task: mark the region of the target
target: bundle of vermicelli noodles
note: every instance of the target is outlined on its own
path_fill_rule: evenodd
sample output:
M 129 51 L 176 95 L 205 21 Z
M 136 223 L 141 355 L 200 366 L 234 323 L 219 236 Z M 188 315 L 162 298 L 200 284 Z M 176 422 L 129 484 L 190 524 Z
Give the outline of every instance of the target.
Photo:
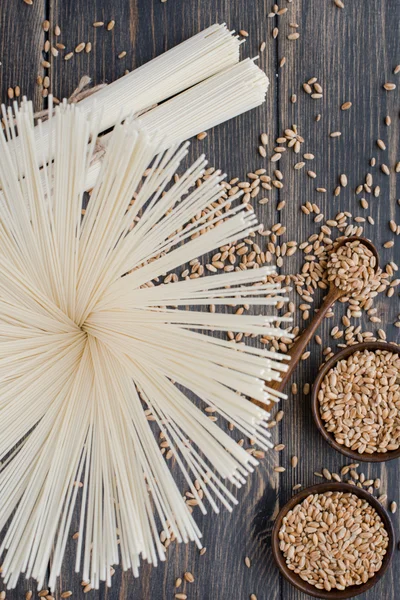
M 144 113 L 143 122 L 149 131 L 156 131 L 160 134 L 166 147 L 185 140 L 198 133 L 256 107 L 264 102 L 269 83 L 268 77 L 248 58 L 239 63 L 239 48 L 242 42 L 223 24 L 214 24 L 195 35 L 79 102 L 80 110 L 90 116 L 95 128 L 91 133 L 101 134 L 129 115 L 136 115 Z M 53 157 L 53 149 L 50 143 L 52 136 L 50 123 L 46 121 L 42 126 L 42 131 L 34 130 L 37 164 Z M 94 155 L 91 166 L 88 170 L 85 185 L 87 190 L 92 188 L 100 170 L 102 152 Z M 101 137 L 101 147 L 108 143 L 110 136 L 106 134 Z M 19 140 L 11 141 L 14 151 L 19 153 Z M 48 110 L 52 113 L 52 101 Z
M 265 100 L 265 95 L 269 84 L 267 76 L 259 69 L 251 59 L 246 59 L 241 62 L 211 77 L 148 111 L 140 117 L 143 124 L 149 131 L 156 131 L 163 134 L 163 145 L 167 147 L 172 144 L 181 142 L 202 131 L 207 130 L 242 113 L 250 110 L 262 104 Z M 100 168 L 100 161 L 94 156 L 86 181 L 86 189 L 90 189 L 95 182 Z M 100 139 L 104 146 L 108 143 L 109 135 L 105 134 Z
M 43 584 L 51 557 L 50 588 L 59 575 L 78 493 L 81 505 L 76 567 L 94 588 L 103 580 L 110 584 L 110 566 L 117 564 L 138 574 L 140 557 L 154 564 L 165 555 L 157 532 L 162 529 L 173 533 L 178 541 L 198 541 L 201 536 L 156 440 L 161 431 L 177 466 L 203 513 L 208 503 L 216 512 L 221 504 L 229 509 L 237 500 L 222 480 L 239 487 L 258 462 L 207 416 L 203 408 L 209 406 L 262 448 L 268 448 L 267 412 L 249 401 L 248 396 L 264 404 L 278 397 L 266 384 L 283 370 L 282 355 L 228 341 L 213 333 L 232 331 L 274 335 L 276 317 L 262 316 L 262 306 L 275 304 L 281 291 L 266 281 L 269 267 L 156 285 L 152 281 L 192 259 L 249 234 L 256 224 L 254 214 L 232 197 L 222 201 L 221 175 L 216 173 L 199 186 L 194 185 L 207 165 L 203 155 L 174 184 L 173 175 L 187 151 L 187 144 L 157 153 L 163 142 L 130 119 L 116 125 L 84 216 L 82 212 L 83 192 L 95 141 L 97 120 L 64 103 L 49 122 L 53 139 L 54 160 L 39 171 L 31 103 L 23 103 L 0 137 L 0 354 L 0 518 L 2 574 L 8 587 L 14 587 L 21 572 Z M 210 314 L 201 308 L 210 305 L 255 305 L 254 315 Z M 19 135 L 18 156 L 5 140 Z M 205 500 L 200 497 L 193 480 L 199 481 Z M 43 138 L 43 157 L 49 151 Z

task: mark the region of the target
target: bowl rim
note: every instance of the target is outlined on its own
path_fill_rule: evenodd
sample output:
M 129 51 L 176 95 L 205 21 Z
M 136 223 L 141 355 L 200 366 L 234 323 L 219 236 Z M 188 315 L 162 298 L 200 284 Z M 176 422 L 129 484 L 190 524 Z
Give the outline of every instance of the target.
M 327 600 L 336 599 L 344 599 L 354 597 L 363 593 L 375 586 L 385 573 L 390 565 L 393 556 L 395 541 L 395 537 L 393 525 L 389 515 L 378 499 L 364 489 L 357 486 L 341 482 L 328 482 L 310 486 L 296 494 L 282 507 L 277 516 L 272 531 L 271 545 L 274 558 L 280 572 L 288 582 L 301 591 L 313 597 Z M 377 512 L 381 518 L 388 535 L 389 543 L 379 571 L 365 583 L 360 585 L 349 586 L 344 590 L 335 589 L 331 591 L 321 590 L 303 580 L 287 567 L 285 558 L 279 547 L 279 532 L 283 519 L 287 512 L 311 494 L 328 492 L 326 491 L 352 493 L 368 501 Z
M 385 453 L 381 453 L 369 454 L 365 453 L 361 454 L 346 447 L 336 441 L 332 433 L 328 432 L 322 419 L 319 407 L 318 394 L 322 381 L 329 370 L 339 361 L 349 356 L 357 351 L 361 351 L 366 349 L 375 350 L 385 350 L 394 352 L 400 355 L 400 347 L 392 343 L 380 341 L 368 341 L 352 345 L 342 349 L 329 359 L 320 369 L 314 381 L 311 394 L 311 408 L 314 421 L 318 430 L 327 443 L 333 448 L 342 454 L 356 461 L 367 462 L 385 462 L 396 459 L 400 457 L 400 447 L 396 450 Z

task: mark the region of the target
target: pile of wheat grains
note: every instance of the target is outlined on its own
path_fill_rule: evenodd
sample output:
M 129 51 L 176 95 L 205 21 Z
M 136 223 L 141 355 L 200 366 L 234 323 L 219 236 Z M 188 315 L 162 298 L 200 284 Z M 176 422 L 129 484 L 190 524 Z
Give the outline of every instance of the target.
M 380 570 L 388 543 L 388 534 L 379 515 L 370 503 L 351 493 L 335 492 L 327 492 L 320 494 L 312 494 L 289 511 L 283 519 L 279 533 L 280 549 L 286 559 L 287 566 L 305 581 L 319 589 L 329 591 L 334 589 L 343 590 L 350 586 L 363 584 Z
M 354 297 L 364 298 L 373 291 L 375 293 L 380 284 L 379 277 L 375 276 L 375 271 L 377 264 L 376 258 L 372 250 L 358 240 L 355 240 L 347 242 L 331 252 L 329 258 L 327 265 L 327 277 L 329 282 L 334 282 L 335 286 Z
M 365 350 L 353 352 L 348 358 L 337 362 L 335 366 L 329 370 L 322 382 L 318 395 L 320 412 L 327 431 L 333 434 L 338 443 L 361 454 L 383 453 L 400 448 L 400 355 L 386 350 Z

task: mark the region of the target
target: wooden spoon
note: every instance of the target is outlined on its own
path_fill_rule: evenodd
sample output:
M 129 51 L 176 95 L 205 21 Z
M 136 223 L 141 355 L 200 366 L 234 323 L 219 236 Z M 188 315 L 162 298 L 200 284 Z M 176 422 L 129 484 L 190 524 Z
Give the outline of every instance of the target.
M 307 346 L 313 336 L 327 313 L 334 303 L 347 294 L 348 292 L 337 287 L 333 280 L 330 284 L 328 293 L 325 297 L 322 305 L 308 326 L 287 352 L 287 354 L 290 358 L 287 371 L 283 373 L 281 381 L 276 381 L 268 382 L 268 387 L 277 391 L 281 392 L 290 378 Z M 378 253 L 372 242 L 364 238 L 355 236 L 342 239 L 335 247 L 335 251 L 341 246 L 349 242 L 358 241 L 369 249 L 374 255 L 376 259 L 375 271 L 378 267 Z M 266 405 L 255 400 L 251 400 L 260 407 L 270 410 L 273 404 Z

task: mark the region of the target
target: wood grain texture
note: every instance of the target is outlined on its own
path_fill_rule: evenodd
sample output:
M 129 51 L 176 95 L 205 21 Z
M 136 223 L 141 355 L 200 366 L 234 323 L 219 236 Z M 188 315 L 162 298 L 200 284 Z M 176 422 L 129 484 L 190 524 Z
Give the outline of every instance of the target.
M 34 5 L 30 6 L 22 2 L 1 2 L 0 9 L 0 80 L 1 101 L 10 106 L 13 101 L 9 99 L 7 92 L 8 88 L 20 87 L 22 99 L 23 94 L 33 100 L 35 109 L 41 110 L 43 102 L 41 92 L 36 82 L 37 76 L 45 74 L 41 63 L 44 57 L 42 52 L 44 40 L 44 34 L 42 24 L 46 14 L 46 0 L 36 0 Z M 11 593 L 16 597 L 22 598 L 26 591 L 32 588 L 32 583 L 21 579 L 18 590 Z M 0 591 L 4 586 L 0 580 Z
M 30 6 L 21 1 L 14 2 L 2 2 L 0 8 L 0 79 L 1 101 L 10 104 L 7 92 L 8 88 L 20 87 L 21 93 L 34 101 L 37 109 L 41 108 L 42 98 L 36 83 L 36 77 L 43 74 L 44 70 L 41 64 L 43 57 L 42 51 L 44 40 L 44 33 L 42 29 L 42 25 L 46 12 L 46 0 L 37 0 L 34 5 Z
M 399 136 L 399 74 L 395 93 L 382 90 L 384 81 L 394 81 L 393 68 L 400 60 L 398 52 L 400 6 L 398 0 L 372 0 L 362 3 L 345 0 L 345 10 L 337 9 L 331 0 L 299 0 L 279 3 L 289 11 L 280 17 L 266 18 L 274 3 L 263 0 L 170 0 L 163 4 L 158 0 L 82 0 L 35 0 L 32 7 L 19 0 L 0 4 L 1 88 L 4 101 L 8 85 L 20 85 L 22 91 L 40 103 L 40 90 L 34 83 L 42 58 L 43 33 L 40 26 L 45 14 L 51 21 L 50 42 L 55 43 L 54 24 L 61 27 L 60 41 L 67 46 L 64 55 L 83 41 L 93 43 L 91 54 L 82 53 L 65 62 L 61 56 L 50 61 L 51 90 L 59 98 L 70 95 L 84 74 L 90 75 L 95 83 L 113 80 L 215 22 L 226 22 L 231 29 L 246 29 L 250 34 L 241 54 L 254 57 L 263 39 L 268 43 L 259 63 L 272 80 L 265 106 L 213 129 L 205 140 L 192 143 L 191 158 L 204 151 L 210 162 L 228 172 L 228 179 L 265 166 L 270 174 L 274 167 L 257 153 L 260 131 L 269 132 L 268 156 L 273 153 L 273 140 L 295 122 L 305 140 L 304 151 L 316 154 L 311 168 L 317 173 L 317 180 L 308 179 L 305 170 L 295 171 L 292 166 L 300 159 L 288 152 L 277 166 L 284 174 L 284 189 L 268 193 L 269 204 L 257 207 L 258 217 L 267 227 L 281 220 L 288 228 L 286 239 L 304 239 L 320 227 L 298 207 L 307 200 L 317 203 L 327 217 L 345 209 L 360 217 L 370 213 L 377 223 L 364 231 L 379 247 L 382 265 L 394 259 L 400 265 L 400 248 L 382 249 L 382 243 L 394 237 L 388 226 L 389 219 L 400 220 L 396 198 L 400 198 L 399 177 L 383 175 L 378 168 L 383 161 L 391 167 L 400 159 Z M 312 473 L 326 467 L 337 472 L 346 460 L 327 446 L 314 428 L 307 398 L 301 393 L 284 401 L 285 418 L 273 432 L 273 441 L 287 444 L 283 453 L 271 452 L 238 495 L 241 504 L 232 512 L 198 518 L 207 551 L 202 557 L 194 546 L 170 546 L 167 562 L 155 568 L 143 565 L 140 580 L 116 569 L 111 591 L 104 588 L 87 596 L 110 600 L 168 600 L 174 598 L 174 580 L 188 570 L 195 576 L 195 582 L 181 587 L 190 600 L 247 600 L 253 592 L 259 600 L 302 600 L 306 598 L 283 581 L 271 559 L 270 540 L 273 516 L 292 494 L 292 486 L 299 482 L 307 485 L 317 481 Z M 368 478 L 380 476 L 390 499 L 399 501 L 400 466 L 398 462 L 362 467 Z M 85 599 L 78 574 L 74 574 L 74 542 L 71 538 L 55 598 L 64 590 L 72 590 L 77 600 Z M 387 575 L 364 599 L 400 600 L 396 576 L 400 563 L 400 552 Z M 390 301 L 383 294 L 376 303 L 390 341 L 399 341 L 398 330 L 391 326 L 399 310 L 398 295 Z M 381 189 L 380 199 L 371 198 L 369 211 L 363 211 L 353 191 L 370 170 Z M 312 382 L 322 358 L 319 350 L 312 348 L 311 358 L 300 366 L 293 378 L 301 390 L 305 382 Z M 313 100 L 302 91 L 302 83 L 315 75 L 325 91 L 322 100 Z M 328 331 L 338 323 L 344 307 L 336 306 L 335 317 L 325 321 L 321 330 L 325 346 L 332 343 Z M 350 183 L 337 199 L 332 195 L 340 173 L 346 173 Z M 299 252 L 285 263 L 285 271 L 296 273 L 303 261 Z M 20 600 L 29 585 L 22 582 L 17 590 L 7 593 L 8 600 Z M 94 28 L 92 22 L 116 19 L 115 29 Z M 296 21 L 301 38 L 295 41 L 286 39 Z M 376 147 L 376 138 L 384 139 L 389 150 L 383 152 Z M 277 201 L 284 199 L 287 205 L 281 214 L 275 212 Z M 289 467 L 291 455 L 300 456 L 296 471 Z M 272 470 L 278 463 L 288 468 L 281 476 Z M 342 112 L 339 105 L 349 100 L 353 103 L 351 110 Z M 334 140 L 328 134 L 337 129 L 344 133 Z M 383 124 L 386 114 L 393 118 L 390 128 Z M 374 155 L 378 166 L 372 169 L 367 162 Z M 243 563 L 246 555 L 253 561 L 250 570 Z M 316 186 L 327 187 L 327 194 L 316 193 Z M 376 331 L 377 326 L 364 322 L 364 328 Z M 271 36 L 274 26 L 280 30 L 276 40 Z M 285 56 L 286 65 L 278 69 L 278 62 Z M 289 96 L 297 94 L 297 103 L 291 104 Z M 127 56 L 118 60 L 118 54 L 125 49 Z M 398 530 L 398 515 L 393 516 L 394 524 Z M 316 123 L 316 113 L 323 115 Z M 77 529 L 76 519 L 71 534 Z
M 332 2 L 294 2 L 289 20 L 299 23 L 300 38 L 294 42 L 287 39 L 288 29 L 282 28 L 278 37 L 279 57 L 286 56 L 287 62 L 280 75 L 279 98 L 279 122 L 281 130 L 295 122 L 305 140 L 304 151 L 313 153 L 316 157 L 310 168 L 318 174 L 315 180 L 308 178 L 304 169 L 299 172 L 285 168 L 288 178 L 282 195 L 289 206 L 292 201 L 297 207 L 287 215 L 290 224 L 288 235 L 302 240 L 319 229 L 311 216 L 303 215 L 298 209 L 299 200 L 317 203 L 326 217 L 334 218 L 337 212 L 344 210 L 360 216 L 373 215 L 375 226 L 366 224 L 364 235 L 376 243 L 382 266 L 392 259 L 399 263 L 400 243 L 390 250 L 382 249 L 382 242 L 392 238 L 388 225 L 389 218 L 400 218 L 396 200 L 399 196 L 399 181 L 394 174 L 388 177 L 369 165 L 370 158 L 375 156 L 378 166 L 384 161 L 393 166 L 399 153 L 399 97 L 391 96 L 381 88 L 386 79 L 392 82 L 398 36 L 398 26 L 390 10 L 391 3 L 373 0 L 368 5 L 348 2 L 343 10 L 337 9 Z M 298 482 L 308 485 L 321 481 L 312 474 L 326 467 L 335 473 L 350 460 L 330 449 L 316 430 L 309 406 L 309 398 L 300 393 L 286 401 L 286 415 L 282 423 L 282 441 L 288 445 L 281 457 L 282 463 L 286 465 L 291 454 L 299 455 L 299 464 L 296 470 L 288 469 L 281 478 L 280 498 L 283 503 L 290 497 L 292 486 Z M 361 466 L 368 478 L 380 476 L 390 499 L 397 498 L 399 487 L 399 465 L 396 461 L 380 467 L 376 465 Z M 395 574 L 399 567 L 399 557 L 397 552 L 391 569 L 383 580 L 362 599 L 400 598 L 400 593 L 394 584 Z M 390 326 L 398 310 L 398 301 L 390 301 L 382 294 L 375 303 L 389 340 L 399 342 L 398 330 Z M 311 357 L 293 376 L 301 391 L 305 382 L 313 382 L 322 357 L 320 350 L 311 344 Z M 370 210 L 364 211 L 354 193 L 357 184 L 364 183 L 367 172 L 372 172 L 375 183 L 382 187 L 379 199 L 368 196 Z M 320 332 L 324 346 L 336 346 L 329 333 L 333 325 L 338 325 L 345 308 L 339 304 L 335 307 L 335 316 L 325 321 Z M 302 89 L 302 84 L 312 77 L 317 77 L 324 91 L 323 99 L 313 100 Z M 283 579 L 280 596 L 286 600 L 302 600 L 308 597 L 298 592 Z M 341 173 L 347 174 L 349 183 L 337 198 L 332 195 Z M 389 153 L 380 151 L 375 144 L 378 137 L 388 142 Z M 376 331 L 377 327 L 362 318 L 362 329 Z M 346 100 L 354 103 L 349 111 L 341 111 L 340 107 Z M 329 132 L 342 130 L 341 138 L 329 138 Z M 389 114 L 393 123 L 389 128 L 384 125 L 384 117 Z M 297 93 L 299 99 L 295 105 L 290 102 L 291 93 Z M 316 193 L 315 187 L 326 187 L 327 194 Z M 322 119 L 317 123 L 314 118 L 319 112 Z M 291 165 L 299 159 L 291 155 Z M 398 529 L 397 515 L 393 520 Z

